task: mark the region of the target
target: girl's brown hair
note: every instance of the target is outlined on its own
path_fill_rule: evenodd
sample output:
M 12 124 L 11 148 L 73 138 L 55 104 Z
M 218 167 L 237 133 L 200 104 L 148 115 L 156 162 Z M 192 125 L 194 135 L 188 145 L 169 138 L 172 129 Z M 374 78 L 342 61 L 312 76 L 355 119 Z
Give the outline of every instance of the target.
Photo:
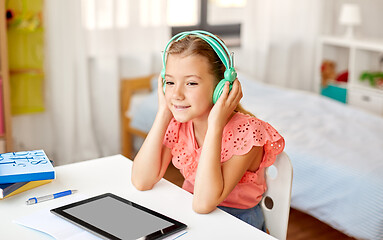
M 207 58 L 208 62 L 210 66 L 209 68 L 211 72 L 215 77 L 215 85 L 217 85 L 221 79 L 223 79 L 226 68 L 225 66 L 216 53 L 212 47 L 204 40 L 196 36 L 189 35 L 184 38 L 180 40 L 173 42 L 168 49 L 167 54 L 181 54 L 185 56 L 199 55 Z M 239 104 L 235 110 L 235 111 L 254 116 L 254 115 L 246 110 Z

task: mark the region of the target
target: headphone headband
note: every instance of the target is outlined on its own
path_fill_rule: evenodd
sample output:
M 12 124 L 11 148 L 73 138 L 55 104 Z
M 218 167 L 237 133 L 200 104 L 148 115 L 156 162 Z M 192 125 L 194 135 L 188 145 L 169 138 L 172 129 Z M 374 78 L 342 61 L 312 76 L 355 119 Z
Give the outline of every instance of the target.
M 165 70 L 166 66 L 166 58 L 167 54 L 166 53 L 168 49 L 173 41 L 178 41 L 184 38 L 189 35 L 193 35 L 198 37 L 202 39 L 206 42 L 211 46 L 227 69 L 234 68 L 233 58 L 225 44 L 223 43 L 221 39 L 220 39 L 214 35 L 206 31 L 200 30 L 197 30 L 193 31 L 188 31 L 179 33 L 172 37 L 167 44 L 164 50 L 162 59 L 163 63 L 163 67 Z
M 222 51 L 222 46 L 226 54 L 224 54 L 224 55 L 227 60 L 228 57 L 229 61 L 228 61 L 229 63 L 228 68 L 232 68 L 234 67 L 234 63 L 233 60 L 232 55 L 227 47 L 223 41 L 219 38 L 213 34 L 212 34 L 209 32 L 201 30 L 197 30 L 193 32 L 197 32 L 201 34 L 205 34 L 211 37 L 220 43 L 221 44 L 218 44 L 219 47 Z

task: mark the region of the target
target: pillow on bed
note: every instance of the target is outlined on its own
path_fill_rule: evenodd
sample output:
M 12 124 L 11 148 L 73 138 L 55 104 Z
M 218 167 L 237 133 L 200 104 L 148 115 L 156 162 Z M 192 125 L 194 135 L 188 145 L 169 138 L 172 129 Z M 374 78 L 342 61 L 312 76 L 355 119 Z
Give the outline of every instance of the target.
M 151 88 L 154 89 L 150 92 L 145 92 L 134 94 L 131 100 L 130 108 L 126 115 L 131 118 L 131 127 L 135 128 L 144 132 L 148 132 L 151 128 L 152 124 L 153 124 L 158 107 L 157 88 L 157 84 L 158 76 L 154 76 L 151 81 Z

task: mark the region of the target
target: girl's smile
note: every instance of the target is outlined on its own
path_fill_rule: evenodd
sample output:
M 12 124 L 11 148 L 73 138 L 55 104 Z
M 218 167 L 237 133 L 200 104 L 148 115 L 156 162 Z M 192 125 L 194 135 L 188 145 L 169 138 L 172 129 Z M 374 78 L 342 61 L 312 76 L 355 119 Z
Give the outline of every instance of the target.
M 191 105 L 187 106 L 177 105 L 173 105 L 176 110 L 185 110 L 191 107 L 189 106 Z

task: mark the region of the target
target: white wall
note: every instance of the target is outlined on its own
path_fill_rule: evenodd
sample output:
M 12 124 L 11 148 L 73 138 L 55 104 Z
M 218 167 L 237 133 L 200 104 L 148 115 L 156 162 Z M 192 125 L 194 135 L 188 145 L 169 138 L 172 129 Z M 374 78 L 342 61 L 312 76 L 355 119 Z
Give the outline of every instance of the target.
M 360 7 L 362 24 L 355 28 L 355 33 L 356 37 L 364 38 L 383 39 L 383 1 L 381 0 L 324 0 L 323 9 L 323 34 L 328 35 L 337 35 L 342 36 L 345 32 L 345 27 L 340 25 L 338 22 L 341 6 L 344 3 L 357 3 Z

